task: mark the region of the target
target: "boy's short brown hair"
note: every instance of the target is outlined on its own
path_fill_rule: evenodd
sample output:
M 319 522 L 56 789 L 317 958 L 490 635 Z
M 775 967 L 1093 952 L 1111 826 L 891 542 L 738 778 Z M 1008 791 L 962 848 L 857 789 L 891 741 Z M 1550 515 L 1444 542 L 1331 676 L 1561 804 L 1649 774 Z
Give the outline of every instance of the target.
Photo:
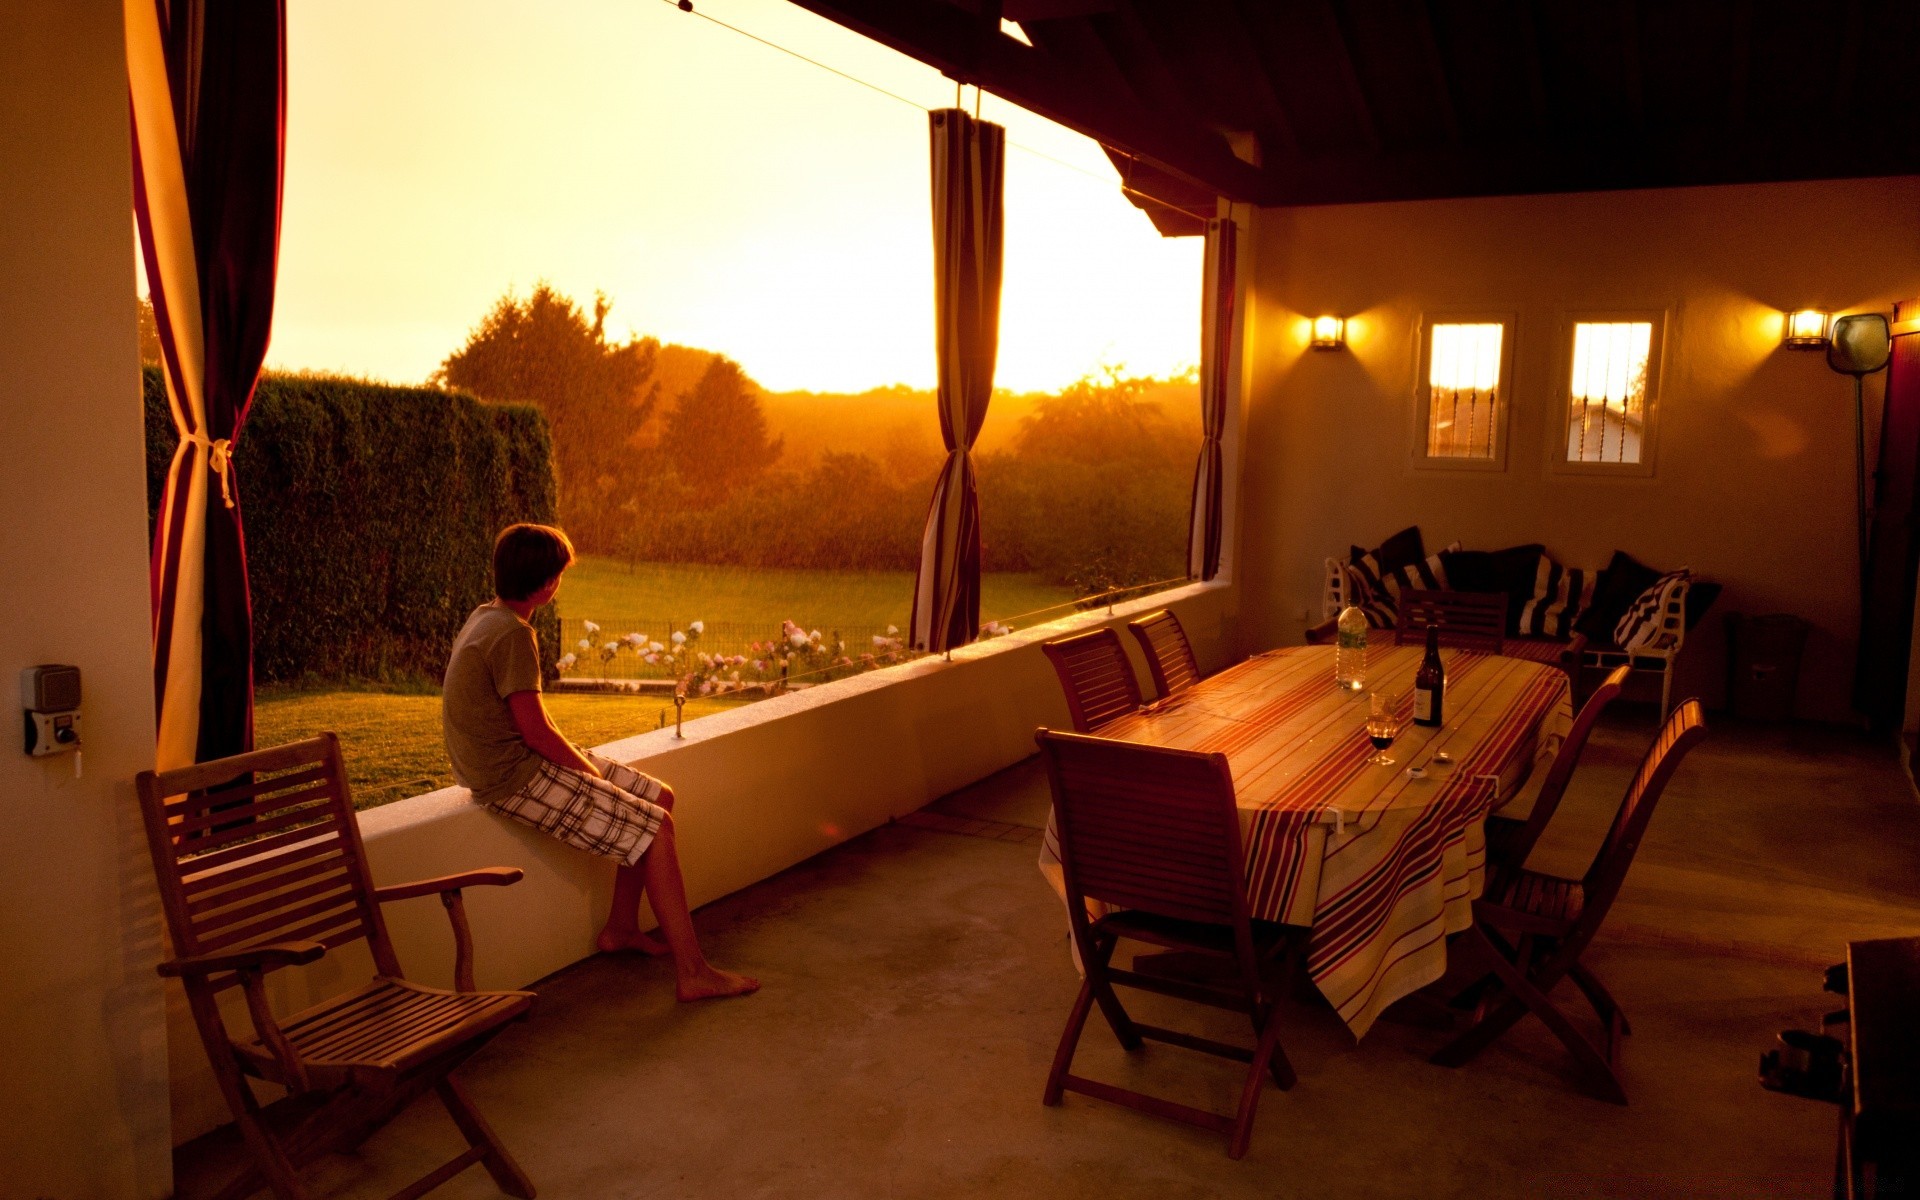
M 507 527 L 497 538 L 493 553 L 493 573 L 496 594 L 503 600 L 523 601 L 533 596 L 575 561 L 575 551 L 566 534 L 556 527 L 527 523 L 519 523 Z

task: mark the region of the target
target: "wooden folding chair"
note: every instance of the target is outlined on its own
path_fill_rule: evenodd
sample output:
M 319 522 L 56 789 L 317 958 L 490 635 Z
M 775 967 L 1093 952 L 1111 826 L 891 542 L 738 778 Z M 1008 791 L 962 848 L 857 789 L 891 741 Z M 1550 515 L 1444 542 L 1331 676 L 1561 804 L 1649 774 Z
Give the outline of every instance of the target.
M 1631 668 L 1622 665 L 1611 672 L 1583 703 L 1551 765 L 1526 819 L 1518 819 L 1492 814 L 1485 820 L 1490 893 L 1498 890 L 1505 877 L 1521 869 L 1558 808 L 1594 726 L 1604 709 L 1621 693 Z
M 1059 676 L 1066 697 L 1075 732 L 1090 733 L 1119 717 L 1140 710 L 1142 699 L 1136 678 L 1117 634 L 1110 628 L 1101 628 L 1087 633 L 1045 643 L 1041 646 Z
M 137 788 L 174 956 L 160 965 L 161 974 L 180 979 L 218 1082 L 253 1160 L 219 1195 L 240 1198 L 267 1186 L 283 1200 L 305 1196 L 296 1170 L 327 1152 L 355 1147 L 427 1089 L 435 1091 L 468 1145 L 466 1151 L 394 1194 L 396 1200 L 423 1195 L 476 1162 L 512 1197 L 533 1197 L 534 1187 L 450 1074 L 509 1022 L 526 1015 L 535 997 L 524 991 L 476 992 L 462 887 L 512 884 L 524 874 L 517 868 L 488 868 L 421 882 L 376 889 L 371 880 L 334 734 L 305 741 L 167 772 L 141 772 Z M 405 981 L 383 922 L 381 904 L 437 894 L 450 915 L 456 948 L 454 992 Z M 367 985 L 286 1017 L 276 1017 L 269 1004 L 263 978 L 276 969 L 315 962 L 329 950 L 366 939 L 378 973 Z M 244 991 L 252 1036 L 231 1036 L 220 1009 L 219 993 L 236 985 Z M 268 1105 L 257 1102 L 251 1078 L 282 1086 L 287 1095 Z
M 1278 1039 L 1277 1006 L 1301 944 L 1293 929 L 1249 918 L 1238 813 L 1225 755 L 1198 753 L 1040 730 L 1035 737 L 1047 760 L 1072 935 L 1086 976 L 1058 1045 L 1043 1103 L 1056 1106 L 1069 1090 L 1228 1135 L 1228 1156 L 1239 1159 L 1247 1149 L 1264 1076 L 1286 1090 L 1296 1078 Z M 1249 1064 L 1236 1113 L 1229 1117 L 1071 1074 L 1071 1061 L 1091 1008 L 1096 1002 L 1123 1048 L 1134 1052 L 1148 1038 Z M 1248 1014 L 1257 1043 L 1252 1050 L 1132 1020 L 1113 989 L 1116 984 Z M 1230 959 L 1238 973 L 1228 986 L 1147 975 L 1109 965 L 1118 940 L 1125 937 L 1176 950 Z M 1117 909 L 1097 919 L 1089 918 L 1090 900 Z
M 1142 648 L 1158 698 L 1165 698 L 1191 686 L 1201 678 L 1196 659 L 1177 616 L 1169 610 L 1164 609 L 1129 622 L 1128 629 Z
M 1506 624 L 1507 597 L 1503 594 L 1416 589 L 1402 592 L 1396 604 L 1395 644 L 1424 644 L 1428 625 L 1436 626 L 1440 645 L 1498 654 L 1503 653 Z
M 1496 894 L 1473 903 L 1474 923 L 1455 945 L 1484 959 L 1497 985 L 1482 1002 L 1477 1021 L 1431 1057 L 1434 1063 L 1458 1067 L 1474 1057 L 1530 1011 L 1539 1017 L 1569 1050 L 1604 1098 L 1624 1105 L 1628 1100 L 1618 1072 L 1620 1041 L 1631 1029 L 1620 1007 L 1580 957 L 1600 927 L 1623 882 L 1661 793 L 1683 757 L 1707 732 L 1699 702 L 1689 698 L 1666 720 L 1630 785 L 1603 844 L 1583 878 L 1575 881 L 1521 868 L 1507 878 Z M 1554 1004 L 1549 993 L 1564 978 L 1571 978 L 1599 1018 L 1603 1034 L 1597 1046 Z

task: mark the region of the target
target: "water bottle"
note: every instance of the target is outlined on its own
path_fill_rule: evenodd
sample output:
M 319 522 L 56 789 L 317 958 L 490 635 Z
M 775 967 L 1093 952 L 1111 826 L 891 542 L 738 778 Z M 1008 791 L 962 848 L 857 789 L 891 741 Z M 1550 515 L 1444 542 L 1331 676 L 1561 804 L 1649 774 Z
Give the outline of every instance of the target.
M 1368 644 L 1368 626 L 1365 616 L 1358 607 L 1349 606 L 1340 613 L 1337 621 L 1335 670 L 1337 686 L 1356 693 L 1364 688 L 1366 677 L 1366 656 Z

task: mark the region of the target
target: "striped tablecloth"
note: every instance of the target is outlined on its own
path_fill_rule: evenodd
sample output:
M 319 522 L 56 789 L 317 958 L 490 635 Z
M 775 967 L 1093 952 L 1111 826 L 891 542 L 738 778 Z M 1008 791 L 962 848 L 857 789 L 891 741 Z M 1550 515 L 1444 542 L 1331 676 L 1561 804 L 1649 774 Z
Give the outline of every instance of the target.
M 1444 726 L 1435 730 L 1407 723 L 1389 753 L 1397 764 L 1384 768 L 1364 761 L 1374 752 L 1364 728 L 1371 690 L 1399 698 L 1400 715 L 1410 715 L 1413 678 L 1425 650 L 1376 641 L 1368 655 L 1368 690 L 1355 695 L 1334 686 L 1332 646 L 1288 648 L 1259 655 L 1099 732 L 1117 739 L 1227 754 L 1240 808 L 1252 916 L 1311 928 L 1306 966 L 1317 986 L 1359 1038 L 1390 1003 L 1440 978 L 1446 967 L 1445 937 L 1470 925 L 1470 904 L 1484 886 L 1484 817 L 1542 775 L 1572 721 L 1565 673 L 1538 663 L 1462 650 L 1443 650 L 1447 673 Z M 1064 893 L 1051 819 L 1039 866 L 1058 892 Z M 1453 757 L 1450 767 L 1430 761 L 1443 749 Z M 1407 774 L 1415 763 L 1425 767 L 1422 779 Z

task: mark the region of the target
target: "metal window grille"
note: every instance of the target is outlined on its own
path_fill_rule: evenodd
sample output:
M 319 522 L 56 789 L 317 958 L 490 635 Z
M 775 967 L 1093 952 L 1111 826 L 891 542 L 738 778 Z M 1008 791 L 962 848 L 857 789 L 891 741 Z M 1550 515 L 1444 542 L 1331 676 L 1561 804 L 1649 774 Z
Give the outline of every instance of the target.
M 1436 323 L 1430 327 L 1426 455 L 1431 458 L 1494 459 L 1501 381 L 1500 377 L 1504 325 L 1497 323 Z
M 1644 321 L 1620 322 L 1585 322 L 1575 323 L 1567 432 L 1567 461 L 1581 463 L 1640 464 L 1645 431 L 1652 323 Z

